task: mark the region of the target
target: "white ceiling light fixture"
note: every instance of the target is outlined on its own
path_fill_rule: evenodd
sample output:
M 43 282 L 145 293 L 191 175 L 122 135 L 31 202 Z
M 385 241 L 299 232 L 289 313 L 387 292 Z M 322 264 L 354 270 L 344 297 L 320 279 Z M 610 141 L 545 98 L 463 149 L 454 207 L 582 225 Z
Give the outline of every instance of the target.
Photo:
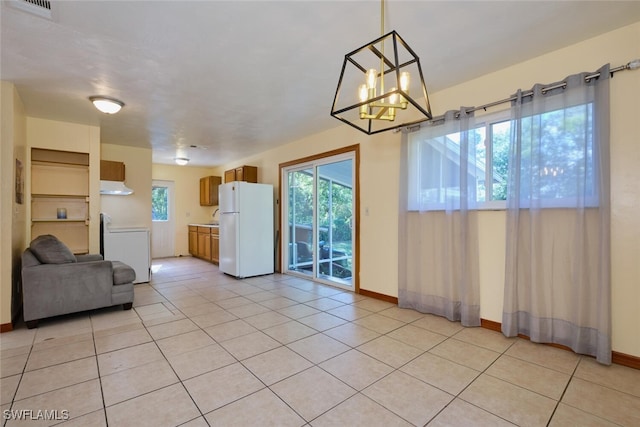
M 384 35 L 384 0 L 381 0 L 381 37 L 349 53 L 345 57 L 331 112 L 332 116 L 369 135 L 432 119 L 432 115 L 426 88 L 418 56 L 394 30 Z M 420 103 L 410 95 L 422 98 Z M 340 94 L 343 86 L 347 87 L 345 93 Z
M 114 114 L 120 111 L 120 110 L 125 104 L 121 101 L 114 98 L 107 97 L 101 96 L 92 96 L 88 98 L 94 105 L 98 110 L 106 114 Z
M 190 160 L 189 158 L 183 157 L 177 157 L 174 159 L 177 165 L 183 166 L 187 164 Z

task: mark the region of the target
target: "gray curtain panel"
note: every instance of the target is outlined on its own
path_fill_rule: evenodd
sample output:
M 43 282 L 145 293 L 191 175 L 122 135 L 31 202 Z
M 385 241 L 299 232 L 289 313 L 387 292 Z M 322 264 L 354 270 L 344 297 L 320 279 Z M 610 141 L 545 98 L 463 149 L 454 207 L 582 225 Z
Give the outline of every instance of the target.
M 476 202 L 476 179 L 479 174 L 475 151 L 478 136 L 474 129 L 474 115 L 463 108 L 459 111 L 449 111 L 441 122 L 427 125 L 415 133 L 403 136 L 401 170 L 408 172 L 401 182 L 400 236 L 399 247 L 399 306 L 442 316 L 452 321 L 459 321 L 466 326 L 480 326 L 480 318 L 478 228 L 476 211 L 472 210 Z
M 506 336 L 527 335 L 532 341 L 565 345 L 578 353 L 595 356 L 600 363 L 611 364 L 611 303 L 609 125 L 609 65 L 599 69 L 600 77 L 586 81 L 584 77 L 594 73 L 584 73 L 567 77 L 565 86 L 548 90 L 542 85 L 533 86 L 533 96 L 525 96 L 519 90 L 512 106 L 510 153 L 507 198 L 507 228 L 505 284 L 502 330 Z

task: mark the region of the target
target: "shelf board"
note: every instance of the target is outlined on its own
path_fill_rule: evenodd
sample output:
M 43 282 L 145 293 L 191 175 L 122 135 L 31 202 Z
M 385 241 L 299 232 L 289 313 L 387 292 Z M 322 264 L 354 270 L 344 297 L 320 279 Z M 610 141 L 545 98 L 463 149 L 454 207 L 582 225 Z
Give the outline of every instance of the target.
M 31 222 L 83 222 L 87 221 L 87 219 L 81 218 L 69 218 L 65 219 L 51 218 L 41 218 L 43 219 L 32 218 Z
M 55 194 L 31 194 L 32 198 L 48 198 L 57 199 L 61 198 L 78 199 L 85 199 L 89 197 L 89 195 L 75 195 Z

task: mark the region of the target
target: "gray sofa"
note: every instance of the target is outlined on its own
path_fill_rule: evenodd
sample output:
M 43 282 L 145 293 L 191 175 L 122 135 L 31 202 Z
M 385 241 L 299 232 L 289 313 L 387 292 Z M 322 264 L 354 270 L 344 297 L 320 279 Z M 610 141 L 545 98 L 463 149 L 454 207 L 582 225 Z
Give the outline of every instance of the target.
M 36 327 L 39 319 L 65 314 L 122 304 L 125 310 L 131 309 L 134 298 L 133 282 L 135 278 L 135 270 L 120 261 L 104 261 L 101 255 L 74 255 L 65 244 L 52 235 L 42 235 L 33 240 L 28 248 L 23 252 L 22 259 L 23 310 L 25 323 L 29 329 Z

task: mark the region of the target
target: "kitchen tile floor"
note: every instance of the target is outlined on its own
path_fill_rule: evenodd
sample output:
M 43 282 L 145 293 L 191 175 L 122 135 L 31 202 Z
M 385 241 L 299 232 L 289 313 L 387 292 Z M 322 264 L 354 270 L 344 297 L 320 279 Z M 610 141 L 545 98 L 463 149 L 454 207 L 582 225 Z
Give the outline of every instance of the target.
M 70 426 L 306 426 L 508 426 L 593 426 L 640 426 L 640 371 L 616 365 L 603 367 L 590 358 L 520 339 L 507 339 L 502 334 L 480 328 L 466 328 L 445 319 L 402 309 L 384 302 L 281 274 L 238 280 L 222 275 L 216 266 L 191 258 L 154 260 L 152 283 L 135 285 L 134 310 L 124 311 L 117 307 L 42 320 L 38 329 L 28 330 L 23 324 L 0 336 L 1 362 L 0 394 L 4 425 L 54 425 L 68 413 Z M 7 420 L 10 413 L 45 418 L 38 410 L 57 411 L 58 421 L 26 421 Z

